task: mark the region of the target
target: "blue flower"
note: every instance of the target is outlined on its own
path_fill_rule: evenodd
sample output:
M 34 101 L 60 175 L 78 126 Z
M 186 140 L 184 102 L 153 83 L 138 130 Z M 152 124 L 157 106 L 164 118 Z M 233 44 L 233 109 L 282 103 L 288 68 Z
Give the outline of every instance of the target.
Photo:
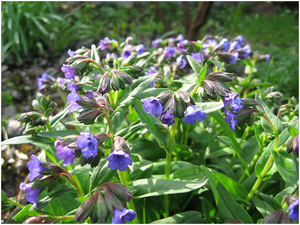
M 112 219 L 112 224 L 125 224 L 125 221 L 130 221 L 134 220 L 134 219 L 136 216 L 136 212 L 132 211 L 134 210 L 129 209 L 129 210 L 123 207 L 122 211 L 118 210 L 119 209 L 114 209 L 114 215 Z
M 20 183 L 19 189 L 20 188 L 22 190 L 26 191 L 26 200 L 31 203 L 32 203 L 34 207 L 36 207 L 38 199 L 38 196 L 40 188 L 35 189 L 31 189 L 32 185 L 33 184 Z
M 117 151 L 113 151 L 106 159 L 111 162 L 107 166 L 113 170 L 119 169 L 122 172 L 126 170 L 128 165 L 132 165 L 132 160 L 129 154 L 122 150 L 115 150 Z
M 193 59 L 195 59 L 198 63 L 202 63 L 201 62 L 204 57 L 204 54 L 202 53 L 201 55 L 200 52 L 196 52 L 198 53 L 192 53 L 191 55 Z M 202 58 L 201 60 L 201 56 L 202 54 Z
M 240 95 L 237 93 L 229 93 L 227 96 L 223 96 L 223 100 L 225 109 L 227 109 L 227 106 L 229 103 L 231 107 L 234 112 L 237 112 L 242 108 L 244 107 L 240 104 L 244 101 L 237 97 Z
M 176 55 L 176 49 L 173 47 L 167 46 L 169 47 L 166 47 L 163 54 L 164 54 L 166 58 L 169 58 L 175 55 Z
M 78 86 L 72 82 L 70 81 L 67 85 L 67 89 L 72 92 L 75 93 L 79 92 L 78 91 L 77 89 L 80 87 Z
M 68 49 L 68 52 L 67 52 L 70 57 L 73 56 L 77 55 L 76 54 L 76 52 L 71 50 L 72 49 Z
M 73 114 L 74 111 L 82 108 L 83 107 L 79 105 L 76 101 L 81 101 L 82 99 L 81 100 L 80 96 L 73 92 L 72 92 L 67 96 L 67 100 L 70 105 L 69 108 L 69 112 L 72 112 Z
M 177 68 L 182 69 L 186 66 L 187 62 L 183 55 L 178 56 L 176 59 L 176 61 L 180 66 Z
M 230 44 L 227 38 L 223 38 L 220 42 L 219 45 L 222 50 L 226 52 L 227 51 L 229 50 Z
M 237 41 L 238 41 L 241 46 L 245 45 L 244 44 L 244 40 L 243 36 L 239 35 L 235 38 L 233 39 Z
M 133 52 L 129 49 L 124 49 L 121 55 L 121 58 L 122 56 L 124 60 L 125 59 L 129 57 L 132 53 Z
M 63 160 L 63 166 L 67 166 L 69 164 L 73 164 L 74 160 L 76 156 L 76 154 L 74 152 L 74 148 L 63 145 L 61 145 L 62 140 L 56 140 L 54 144 L 57 151 L 57 157 Z
M 64 72 L 65 76 L 67 79 L 71 79 L 75 80 L 75 73 L 76 69 L 72 69 L 72 66 L 70 65 L 64 65 L 61 67 L 61 71 Z
M 173 46 L 174 41 L 175 43 L 175 38 L 171 37 L 172 38 L 169 38 L 168 42 L 170 47 L 171 44 Z
M 245 45 L 243 48 L 238 51 L 239 55 L 240 60 L 241 59 L 245 59 L 245 58 L 249 57 L 252 52 L 250 45 Z
M 185 39 L 178 42 L 180 43 L 177 43 L 177 47 L 179 51 L 180 50 L 184 52 L 186 52 L 185 45 L 187 45 L 189 41 Z
M 235 50 L 240 49 L 241 48 L 241 44 L 237 41 L 233 41 L 232 43 L 231 41 L 230 48 L 232 51 Z
M 166 124 L 170 126 L 174 124 L 175 120 L 174 122 L 174 115 L 170 113 L 169 109 L 161 115 L 161 120 L 163 124 Z
M 143 107 L 144 111 L 148 113 L 151 113 L 152 116 L 159 118 L 159 117 L 163 112 L 163 107 L 160 101 L 157 97 L 150 97 L 140 100 L 144 103 Z
M 100 50 L 105 50 L 107 48 L 112 46 L 112 42 L 116 43 L 116 41 L 114 40 L 110 40 L 110 38 L 108 37 L 103 38 L 105 39 L 100 40 L 99 44 L 100 48 Z
M 271 55 L 269 54 L 265 54 L 264 57 L 266 61 L 270 61 Z
M 184 40 L 184 38 L 182 34 L 179 34 L 177 38 L 176 37 L 177 42 L 178 40 L 179 42 Z
M 142 44 L 141 44 L 137 46 L 136 49 L 137 54 L 139 54 L 139 55 L 143 53 L 145 50 L 145 46 Z
M 92 135 L 89 133 L 85 133 L 83 132 L 79 134 L 81 135 L 81 136 L 77 138 L 77 146 L 80 148 L 83 155 L 83 156 L 87 158 L 92 157 L 94 158 L 98 153 L 98 139 L 97 139 Z
M 53 80 L 54 78 L 50 75 L 46 74 L 48 73 L 43 73 L 42 75 L 41 73 L 41 78 L 38 78 L 37 81 L 38 88 L 41 88 L 42 87 L 44 82 L 48 80 Z
M 230 59 L 229 60 L 230 64 L 236 64 L 238 56 L 240 55 L 238 54 L 240 53 L 236 52 L 234 53 L 233 53 L 230 55 Z
M 232 131 L 236 130 L 235 129 L 235 126 L 238 121 L 239 120 L 235 119 L 236 114 L 228 111 L 225 109 L 224 108 L 225 118 L 225 122 L 230 125 Z
M 159 43 L 163 40 L 160 38 L 152 41 L 152 45 L 153 47 L 157 47 L 161 44 Z
M 145 76 L 148 76 L 154 74 L 156 72 L 156 68 L 152 66 L 151 66 L 148 72 L 145 72 Z M 155 87 L 155 78 L 154 78 L 150 85 L 151 87 Z
M 40 176 L 41 176 L 40 172 L 46 169 L 39 164 L 44 162 L 42 162 L 42 161 L 38 159 L 35 155 L 31 155 L 31 160 L 27 164 L 28 169 L 30 172 L 29 181 L 33 181 L 36 178 Z
M 299 199 L 295 201 L 290 205 L 289 206 L 288 208 L 290 212 L 289 215 L 289 217 L 292 219 L 290 220 L 299 221 Z
M 198 122 L 199 120 L 199 122 L 205 119 L 206 113 L 201 110 L 194 105 L 189 105 L 187 108 L 185 118 L 184 116 L 184 121 L 185 123 L 194 124 L 196 119 Z

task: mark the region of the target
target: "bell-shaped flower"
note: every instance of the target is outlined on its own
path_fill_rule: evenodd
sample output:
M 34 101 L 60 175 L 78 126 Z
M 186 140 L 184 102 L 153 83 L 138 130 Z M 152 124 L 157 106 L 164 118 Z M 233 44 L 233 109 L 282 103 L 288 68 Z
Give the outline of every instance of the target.
M 177 67 L 180 69 L 182 69 L 186 66 L 187 62 L 183 55 L 181 55 L 176 58 L 176 62 L 177 62 L 179 66 Z
M 74 153 L 74 148 L 66 146 L 68 145 L 63 145 L 61 144 L 62 140 L 56 140 L 54 144 L 57 151 L 57 157 L 63 160 L 63 166 L 67 166 L 69 164 L 73 164 L 74 160 L 76 156 L 75 151 Z
M 28 169 L 30 172 L 29 181 L 33 181 L 33 180 L 41 175 L 40 172 L 46 169 L 44 167 L 39 164 L 44 162 L 42 162 L 42 161 L 38 159 L 35 155 L 31 155 L 31 159 L 27 164 Z
M 226 110 L 229 103 L 231 107 L 231 109 L 235 112 L 237 112 L 242 108 L 244 107 L 240 104 L 244 101 L 237 97 L 240 95 L 237 93 L 228 93 L 228 95 L 227 96 L 223 96 L 224 107 Z
M 299 199 L 295 201 L 290 205 L 289 206 L 288 208 L 290 212 L 289 213 L 289 217 L 292 219 L 290 220 L 299 221 Z
M 166 124 L 170 126 L 174 124 L 175 120 L 174 122 L 174 115 L 170 113 L 169 109 L 161 115 L 161 120 L 163 124 Z
M 132 160 L 129 154 L 128 154 L 124 151 L 120 149 L 114 151 L 106 158 L 109 162 L 108 167 L 112 169 L 113 170 L 119 169 L 122 172 L 126 170 L 128 166 L 128 165 L 132 165 Z
M 189 105 L 187 108 L 185 118 L 184 116 L 184 121 L 185 123 L 194 124 L 196 119 L 198 122 L 199 120 L 199 122 L 205 119 L 206 113 L 202 111 L 202 110 L 198 108 L 194 105 Z
M 176 55 L 176 49 L 173 47 L 168 46 L 168 47 L 165 48 L 164 53 L 163 53 L 166 58 L 169 58 Z
M 236 114 L 228 111 L 225 109 L 224 108 L 225 116 L 225 122 L 230 125 L 232 131 L 236 130 L 235 129 L 235 125 L 236 125 L 238 121 L 239 120 L 235 119 Z
M 72 49 L 68 49 L 68 51 L 67 52 L 70 57 L 73 56 L 77 55 L 76 54 L 76 52 L 71 50 Z
M 32 184 L 21 183 L 19 187 L 22 190 L 26 191 L 26 200 L 31 203 L 32 203 L 34 207 L 36 207 L 38 199 L 38 196 L 40 188 L 35 189 L 31 189 L 32 185 Z
M 136 216 L 136 212 L 130 209 L 125 209 L 127 208 L 123 207 L 122 211 L 118 210 L 119 209 L 114 209 L 114 214 L 112 220 L 112 224 L 125 224 L 125 221 L 133 221 Z
M 76 69 L 72 69 L 72 66 L 70 65 L 64 65 L 61 67 L 61 71 L 64 72 L 65 76 L 67 79 L 71 79 L 75 80 L 75 73 Z
M 160 98 L 154 97 L 151 97 L 140 100 L 144 103 L 143 107 L 144 111 L 148 113 L 151 113 L 152 116 L 159 118 L 159 117 L 163 112 L 163 107 L 159 99 Z
M 84 157 L 88 158 L 97 156 L 98 152 L 98 139 L 97 139 L 91 134 L 89 133 L 85 133 L 83 132 L 79 134 L 81 135 L 81 136 L 77 138 L 77 144 L 78 148 L 80 148 L 82 153 Z
M 137 46 L 136 49 L 137 54 L 139 54 L 139 55 L 143 53 L 145 50 L 145 46 L 142 44 L 141 44 Z
M 160 38 L 152 41 L 152 46 L 154 47 L 158 47 L 160 44 L 160 42 L 164 41 Z
M 79 95 L 78 96 L 75 92 L 71 92 L 67 97 L 67 100 L 70 105 L 68 109 L 70 110 L 68 111 L 73 113 L 74 111 L 82 108 L 82 106 L 80 106 L 77 102 L 77 101 L 81 101 L 82 100 Z
M 197 61 L 199 63 L 201 63 L 202 59 L 204 59 L 204 54 L 199 52 L 195 53 L 191 53 L 191 57 Z

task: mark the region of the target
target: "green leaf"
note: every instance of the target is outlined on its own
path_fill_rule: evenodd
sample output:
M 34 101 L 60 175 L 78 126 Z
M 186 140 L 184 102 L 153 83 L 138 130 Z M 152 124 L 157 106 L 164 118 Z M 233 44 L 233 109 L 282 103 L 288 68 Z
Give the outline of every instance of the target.
M 290 126 L 287 126 L 288 129 L 291 136 L 294 137 L 298 134 L 299 131 L 294 127 Z
M 201 179 L 201 181 L 181 181 L 171 180 L 159 179 L 155 179 L 151 178 L 153 179 L 143 179 L 137 180 L 132 182 L 132 186 L 129 187 L 129 188 L 131 192 L 134 196 L 136 198 L 144 198 L 148 197 L 164 195 L 171 194 L 175 194 L 184 193 L 199 189 L 205 185 L 207 181 L 207 179 Z
M 204 175 L 204 173 L 201 166 L 192 166 L 188 167 L 182 167 L 172 173 L 171 176 L 173 179 L 186 180 L 200 180 Z
M 260 177 L 261 173 L 265 166 L 269 158 L 271 153 L 270 149 L 265 149 L 264 151 L 258 160 L 255 166 L 255 175 L 258 177 Z M 273 164 L 271 168 L 269 170 L 266 175 L 270 175 L 276 172 L 277 170 L 275 164 Z
M 200 212 L 196 211 L 187 211 L 185 212 L 179 213 L 167 218 L 159 220 L 157 220 L 151 223 L 152 224 L 186 224 L 199 223 L 199 220 L 200 222 L 202 218 L 202 214 Z
M 102 183 L 107 182 L 115 175 L 116 171 L 117 170 L 113 170 L 108 167 L 108 161 L 104 159 L 101 159 L 99 165 L 96 167 L 94 169 L 90 179 L 90 184 L 89 191 L 91 191 L 95 188 L 101 185 Z
M 198 76 L 197 83 L 200 87 L 202 84 L 202 82 L 204 79 L 205 78 L 208 65 L 206 63 L 205 65 L 201 70 Z
M 281 176 L 287 184 L 289 186 L 290 186 L 297 183 L 298 182 L 298 178 L 297 165 L 294 164 L 293 159 L 293 154 L 289 154 L 285 151 L 282 151 L 278 152 L 272 151 L 272 153 L 277 169 Z
M 7 197 L 4 191 L 1 189 L 1 202 L 3 202 L 7 201 L 8 198 Z
M 143 157 L 144 159 L 154 161 L 160 158 L 165 158 L 166 154 L 163 148 L 160 147 L 158 143 L 154 140 L 151 141 L 143 138 L 138 139 L 138 140 L 131 143 L 132 144 L 131 151 L 133 153 L 135 153 Z
M 211 60 L 207 62 L 208 64 L 212 63 L 218 67 L 220 69 L 224 71 L 226 70 L 222 64 L 221 62 L 217 61 L 216 61 Z
M 93 44 L 91 47 L 91 57 L 95 62 L 101 66 L 100 58 L 98 53 L 97 50 L 96 46 Z
M 66 108 L 53 117 L 51 117 L 49 118 L 49 122 L 52 127 L 55 127 L 57 124 L 59 122 L 68 115 L 69 112 L 68 107 Z
M 128 140 L 132 135 L 141 130 L 146 126 L 146 124 L 140 123 L 129 127 L 127 127 L 125 128 L 116 133 L 115 136 L 119 136 L 123 138 L 124 140 Z
M 273 212 L 274 212 L 273 208 L 266 202 L 257 198 L 258 197 L 253 196 L 251 201 L 252 201 L 257 210 L 261 213 L 263 217 L 265 217 L 269 215 Z
M 225 106 L 224 105 L 223 101 L 219 101 L 221 102 L 196 102 L 196 106 L 200 109 L 206 113 L 210 113 L 221 109 Z
M 150 114 L 145 112 L 141 101 L 136 99 L 133 103 L 134 106 L 139 116 L 141 121 L 146 124 L 146 127 L 150 133 L 152 133 L 157 140 L 160 145 L 161 146 L 165 149 L 167 150 L 167 145 L 168 131 L 163 129 L 162 124 L 162 123 L 158 118 L 154 117 Z
M 170 89 L 166 88 L 154 88 L 147 90 L 141 93 L 137 93 L 139 94 L 132 96 L 139 99 L 148 98 L 146 97 L 156 96 L 160 94 L 160 93 L 164 91 L 168 91 Z
M 141 167 L 137 169 L 135 166 L 136 162 L 133 166 L 134 167 L 134 171 L 130 173 L 130 179 L 131 181 L 140 179 L 145 178 L 151 178 L 153 166 L 152 164 Z
M 39 216 L 41 215 L 35 211 L 32 206 L 32 204 L 29 204 L 26 206 L 13 217 L 14 220 L 18 222 L 22 222 L 24 218 L 24 217 Z
M 46 148 L 49 144 L 53 144 L 53 143 L 49 138 L 41 137 L 42 136 L 33 137 L 30 135 L 22 135 L 24 136 L 19 136 L 8 139 L 2 142 L 1 141 L 1 145 L 4 145 L 9 144 L 7 145 L 15 144 L 32 144 L 42 148 Z
M 220 215 L 223 219 L 225 221 L 232 219 L 240 219 L 245 223 L 253 223 L 252 219 L 246 211 L 246 210 L 241 207 L 232 197 L 231 195 L 213 173 L 209 171 L 209 169 L 204 166 L 202 166 L 204 171 L 206 175 L 209 180 L 210 187 L 213 193 L 216 204 Z
M 200 74 L 201 70 L 201 64 L 200 64 L 193 58 L 191 57 L 193 56 L 187 55 L 187 59 L 190 65 L 195 73 Z
M 195 165 L 189 162 L 181 161 L 172 161 L 170 167 L 170 173 L 172 173 L 180 169 L 181 168 L 186 168 L 194 166 Z M 154 162 L 153 165 L 153 174 L 163 174 L 165 173 L 166 161 L 160 161 L 158 162 Z
M 80 131 L 76 130 L 61 130 L 57 131 L 53 131 L 45 132 L 41 132 L 38 134 L 42 137 L 49 138 L 55 138 L 55 139 L 59 137 L 64 137 L 70 135 L 76 135 L 74 134 L 79 135 L 80 133 Z

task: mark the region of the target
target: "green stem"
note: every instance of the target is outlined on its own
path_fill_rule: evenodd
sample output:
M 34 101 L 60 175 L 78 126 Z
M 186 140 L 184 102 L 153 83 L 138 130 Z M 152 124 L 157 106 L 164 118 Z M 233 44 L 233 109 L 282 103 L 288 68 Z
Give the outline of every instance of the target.
M 112 96 L 112 92 L 110 89 L 109 94 L 109 100 L 112 108 L 115 109 L 114 101 Z
M 247 135 L 250 130 L 251 127 L 249 126 L 248 125 L 244 132 L 242 137 L 239 143 L 239 145 L 241 145 L 245 139 Z
M 69 215 L 67 216 L 60 216 L 54 217 L 57 219 L 62 221 L 63 220 L 74 220 L 75 219 L 75 215 Z
M 7 199 L 6 202 L 7 202 L 18 207 L 22 209 L 24 208 L 24 206 L 20 204 L 9 199 Z
M 168 146 L 168 150 L 166 153 L 166 160 L 165 175 L 165 179 L 168 180 L 170 179 L 170 171 L 171 159 L 173 147 L 173 145 L 175 138 L 176 129 L 178 122 L 179 119 L 177 118 L 175 118 L 175 120 L 174 124 L 173 124 L 171 129 L 169 141 Z M 166 195 L 164 197 L 164 204 L 165 214 L 165 218 L 169 217 L 169 197 L 170 196 Z
M 76 182 L 73 177 L 69 172 L 65 170 L 65 171 L 62 175 L 64 176 L 68 179 L 75 189 L 79 197 L 84 197 L 84 196 Z
M 233 152 L 233 153 L 230 164 L 230 168 L 232 168 L 233 165 L 236 158 L 236 153 L 234 149 Z
M 192 98 L 193 96 L 199 87 L 198 83 L 192 91 L 191 94 Z
M 75 175 L 72 176 L 75 182 L 75 184 L 76 182 L 81 193 L 85 193 L 84 192 L 83 188 L 77 176 Z M 72 171 L 73 169 L 71 165 L 69 164 L 68 163 L 67 167 L 69 171 Z
M 190 128 L 191 124 L 187 124 L 187 126 L 184 137 L 185 137 L 184 141 L 184 145 L 187 145 L 188 144 L 188 140 Z
M 109 126 L 109 130 L 112 137 L 114 136 L 114 132 L 112 127 L 112 123 L 110 119 L 110 117 L 111 116 L 107 115 L 105 117 Z
M 116 91 L 115 94 L 114 102 L 114 106 L 118 105 L 117 104 L 119 92 L 120 91 Z
M 52 131 L 52 128 L 48 120 L 46 123 L 47 124 L 45 124 L 48 130 L 48 131 Z

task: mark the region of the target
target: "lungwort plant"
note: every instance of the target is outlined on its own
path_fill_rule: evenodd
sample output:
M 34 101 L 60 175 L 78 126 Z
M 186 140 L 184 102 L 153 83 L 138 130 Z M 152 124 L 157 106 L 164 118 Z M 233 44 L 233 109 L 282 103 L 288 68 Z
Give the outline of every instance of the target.
M 96 45 L 68 51 L 68 57 L 62 66 L 60 75 L 43 73 L 38 80 L 38 91 L 32 104 L 35 110 L 20 114 L 17 119 L 22 122 L 24 135 L 6 140 L 2 144 L 30 143 L 39 147 L 40 153 L 32 156 L 28 164 L 29 175 L 28 181 L 20 184 L 20 189 L 25 191 L 28 203 L 25 207 L 2 193 L 2 210 L 15 206 L 22 208 L 13 218 L 16 222 L 79 223 L 268 223 L 298 223 L 299 218 L 298 181 L 298 157 L 299 147 L 298 124 L 298 104 L 294 97 L 284 105 L 270 104 L 271 100 L 282 96 L 277 92 L 272 92 L 267 83 L 260 83 L 253 79 L 256 63 L 268 63 L 271 55 L 255 53 L 241 35 L 231 40 L 220 36 L 205 36 L 202 40 L 190 41 L 180 36 L 153 40 L 151 48 L 140 44 L 134 45 L 131 36 L 121 43 L 106 36 Z M 57 105 L 48 94 L 59 92 L 66 105 Z M 228 72 L 228 66 L 244 67 L 245 76 Z

